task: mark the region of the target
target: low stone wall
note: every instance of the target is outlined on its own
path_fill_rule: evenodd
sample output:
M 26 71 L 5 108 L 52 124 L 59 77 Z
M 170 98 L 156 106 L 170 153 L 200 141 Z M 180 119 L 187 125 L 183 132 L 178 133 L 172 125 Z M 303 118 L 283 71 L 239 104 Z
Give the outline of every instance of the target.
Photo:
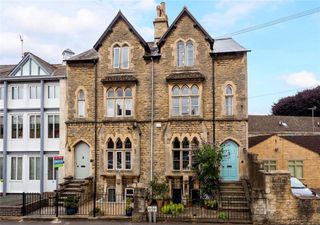
M 21 216 L 22 214 L 22 206 L 0 206 L 0 216 Z
M 291 225 L 320 225 L 320 198 L 299 198 L 293 195 L 291 191 L 290 178 L 290 173 L 287 171 L 279 171 L 267 172 L 260 170 L 259 175 L 262 182 L 258 182 L 260 185 L 253 185 L 251 193 L 251 207 L 252 217 L 254 224 Z

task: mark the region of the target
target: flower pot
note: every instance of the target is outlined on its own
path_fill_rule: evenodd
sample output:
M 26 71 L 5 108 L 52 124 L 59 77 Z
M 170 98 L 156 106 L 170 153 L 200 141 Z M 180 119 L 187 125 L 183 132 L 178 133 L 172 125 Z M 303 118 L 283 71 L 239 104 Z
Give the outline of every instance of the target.
M 133 210 L 131 209 L 126 209 L 126 216 L 130 216 L 131 218 Z
M 66 214 L 69 215 L 73 215 L 77 213 L 78 211 L 78 207 L 72 208 L 74 207 L 67 207 L 66 210 Z
M 159 199 L 155 200 L 157 201 L 157 207 L 160 209 L 163 205 L 163 199 Z

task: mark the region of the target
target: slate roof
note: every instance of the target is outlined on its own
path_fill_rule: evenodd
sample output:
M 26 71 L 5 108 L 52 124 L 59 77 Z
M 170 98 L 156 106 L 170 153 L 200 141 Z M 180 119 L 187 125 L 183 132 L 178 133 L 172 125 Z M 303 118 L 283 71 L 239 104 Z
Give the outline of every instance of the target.
M 246 52 L 250 51 L 248 50 L 235 41 L 234 39 L 230 38 L 224 38 L 222 39 L 215 39 L 214 45 L 213 48 L 213 53 L 222 53 L 239 52 Z
M 14 65 L 0 65 L 0 78 L 5 79 L 12 73 L 15 69 L 25 58 L 26 57 L 30 56 L 40 64 L 51 76 L 56 76 L 54 77 L 61 76 L 66 76 L 66 66 L 61 64 L 51 64 L 41 58 L 30 52 L 25 52 L 24 55 L 24 57 L 18 64 Z M 24 79 L 28 77 L 29 76 L 19 76 L 19 78 Z
M 67 61 L 67 62 L 84 61 L 96 60 L 100 58 L 99 57 L 98 53 L 95 49 L 91 48 L 93 49 L 90 49 L 86 51 L 71 57 L 65 61 Z
M 266 140 L 272 136 L 273 135 L 263 135 L 259 136 L 249 137 L 249 148 L 250 148 Z
M 300 146 L 320 154 L 320 135 L 281 135 L 280 137 L 286 140 L 296 144 Z M 273 135 L 261 135 L 263 136 L 259 136 L 249 137 L 249 148 L 253 147 L 258 144 L 266 140 L 272 136 Z
M 293 136 L 281 136 L 282 138 L 294 143 L 308 149 L 320 154 L 320 135 L 316 135 L 300 136 L 295 135 Z
M 274 134 L 305 134 L 309 133 L 309 134 L 313 133 L 312 122 L 312 117 L 308 117 L 286 116 L 278 116 L 256 115 L 249 115 L 248 120 L 248 126 L 249 136 L 259 135 Z M 320 117 L 315 117 L 314 120 L 315 124 L 314 125 L 316 134 L 320 134 Z

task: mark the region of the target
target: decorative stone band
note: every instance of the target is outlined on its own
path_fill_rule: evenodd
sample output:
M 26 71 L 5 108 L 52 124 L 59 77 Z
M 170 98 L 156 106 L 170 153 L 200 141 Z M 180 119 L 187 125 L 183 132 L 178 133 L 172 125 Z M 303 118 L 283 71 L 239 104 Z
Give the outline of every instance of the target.
M 201 73 L 196 71 L 178 71 L 180 72 L 175 72 L 170 74 L 170 75 L 166 77 L 167 82 L 185 81 L 187 80 L 190 81 L 201 81 L 205 80 L 205 76 Z
M 100 81 L 104 84 L 116 83 L 120 82 L 131 83 L 136 83 L 138 82 L 137 78 L 133 75 L 124 74 L 122 75 L 115 75 L 107 76 L 103 79 Z

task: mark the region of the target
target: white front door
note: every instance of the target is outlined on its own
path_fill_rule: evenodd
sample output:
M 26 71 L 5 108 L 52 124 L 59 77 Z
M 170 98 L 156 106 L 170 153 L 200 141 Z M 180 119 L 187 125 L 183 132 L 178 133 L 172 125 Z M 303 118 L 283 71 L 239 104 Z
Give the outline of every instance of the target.
M 51 192 L 57 189 L 57 184 L 56 180 L 57 178 L 56 176 L 57 170 L 58 169 L 54 168 L 54 156 L 49 156 L 45 157 L 45 166 L 44 179 L 45 183 L 44 184 L 44 188 L 45 192 Z
M 77 144 L 75 148 L 75 178 L 80 179 L 81 179 L 85 178 L 89 176 L 89 172 L 90 156 L 90 149 L 88 145 L 86 143 L 82 142 L 78 144 Z

